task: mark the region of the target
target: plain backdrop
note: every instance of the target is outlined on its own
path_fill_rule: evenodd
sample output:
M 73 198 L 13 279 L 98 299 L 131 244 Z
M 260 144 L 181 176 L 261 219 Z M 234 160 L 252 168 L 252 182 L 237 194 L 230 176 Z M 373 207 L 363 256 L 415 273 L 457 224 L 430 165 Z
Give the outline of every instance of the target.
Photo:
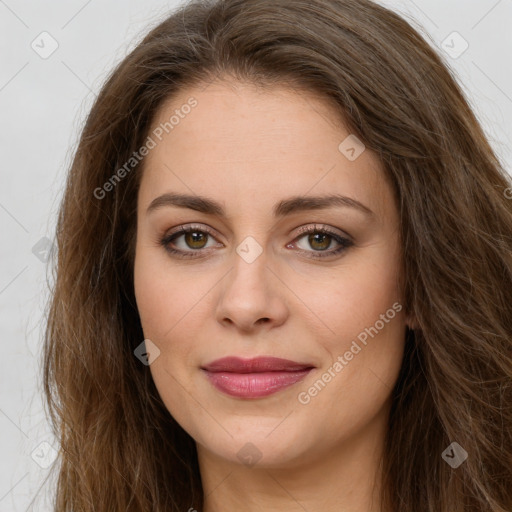
M 52 436 L 44 413 L 41 391 L 41 343 L 44 327 L 45 303 L 48 297 L 47 280 L 51 278 L 47 256 L 54 235 L 55 219 L 67 172 L 85 117 L 108 72 L 131 50 L 146 32 L 175 8 L 178 2 L 159 0 L 53 0 L 44 2 L 13 0 L 0 0 L 0 157 L 0 224 L 1 228 L 0 305 L 1 344 L 0 369 L 0 512 L 50 511 L 51 481 L 39 491 L 39 498 L 29 507 L 51 467 L 57 442 Z M 381 0 L 382 4 L 402 13 L 424 34 L 428 35 L 458 77 L 493 146 L 510 172 L 512 160 L 512 39 L 511 34 L 512 0 Z M 445 51 L 446 45 L 452 46 L 451 56 Z

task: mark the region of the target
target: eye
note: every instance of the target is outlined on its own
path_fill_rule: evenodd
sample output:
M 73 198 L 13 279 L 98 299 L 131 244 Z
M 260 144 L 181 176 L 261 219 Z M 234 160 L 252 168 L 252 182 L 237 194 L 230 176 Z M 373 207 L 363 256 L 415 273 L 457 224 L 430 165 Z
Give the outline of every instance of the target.
M 204 255 L 201 253 L 208 252 L 215 244 L 208 246 L 209 239 L 214 237 L 213 233 L 209 228 L 199 225 L 190 225 L 188 226 L 181 226 L 176 230 L 165 236 L 159 241 L 166 251 L 172 255 L 179 258 L 197 258 Z M 340 254 L 353 245 L 352 241 L 326 226 L 318 227 L 315 225 L 303 227 L 299 230 L 300 236 L 296 237 L 294 241 L 285 247 L 292 249 L 297 242 L 306 239 L 306 243 L 313 249 L 312 251 L 302 247 L 299 251 L 310 258 L 325 258 L 334 256 Z M 338 246 L 334 249 L 328 249 L 334 244 Z M 182 244 L 176 243 L 181 239 Z
M 291 245 L 296 244 L 300 240 L 305 239 L 307 245 L 314 249 L 312 251 L 302 248 L 301 252 L 306 253 L 307 257 L 316 258 L 324 258 L 334 256 L 340 254 L 353 245 L 352 241 L 326 226 L 318 227 L 316 225 L 303 227 L 300 231 L 302 234 L 294 240 Z M 339 246 L 334 249 L 328 250 L 333 243 Z M 291 247 L 290 244 L 286 246 Z
M 207 247 L 208 238 L 213 236 L 212 231 L 202 226 L 189 225 L 191 226 L 180 226 L 178 230 L 165 236 L 160 242 L 169 253 L 178 257 L 197 257 L 197 252 L 201 251 Z M 183 237 L 184 245 L 180 246 L 174 242 Z M 177 249 L 172 246 L 178 246 Z M 192 250 L 187 250 L 187 248 Z

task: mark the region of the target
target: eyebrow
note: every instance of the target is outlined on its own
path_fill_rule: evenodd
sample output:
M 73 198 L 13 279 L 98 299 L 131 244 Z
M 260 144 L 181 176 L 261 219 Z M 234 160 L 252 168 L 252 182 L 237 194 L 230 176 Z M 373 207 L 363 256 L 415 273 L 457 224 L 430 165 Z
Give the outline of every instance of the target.
M 337 194 L 322 196 L 295 196 L 282 200 L 274 206 L 273 211 L 274 217 L 283 217 L 295 213 L 303 211 L 319 210 L 334 207 L 342 207 L 355 209 L 368 217 L 375 217 L 374 212 L 360 202 L 352 198 Z M 172 193 L 166 193 L 153 199 L 147 209 L 146 215 L 158 209 L 171 206 L 190 209 L 206 214 L 219 216 L 225 218 L 226 214 L 222 205 L 218 202 L 212 199 L 202 196 Z

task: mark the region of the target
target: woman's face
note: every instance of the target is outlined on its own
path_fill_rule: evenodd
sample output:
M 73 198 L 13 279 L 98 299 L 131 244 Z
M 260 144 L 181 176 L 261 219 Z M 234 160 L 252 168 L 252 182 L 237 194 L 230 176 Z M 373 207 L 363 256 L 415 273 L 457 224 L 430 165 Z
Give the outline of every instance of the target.
M 384 434 L 391 393 L 402 362 L 405 321 L 399 286 L 399 218 L 392 194 L 376 156 L 336 122 L 334 107 L 313 95 L 286 88 L 259 89 L 247 84 L 216 82 L 207 86 L 187 89 L 162 107 L 153 125 L 138 198 L 137 238 L 134 274 L 136 298 L 144 334 L 160 352 L 153 352 L 150 370 L 160 396 L 173 417 L 196 440 L 200 454 L 235 462 L 272 467 L 283 467 L 331 454 Z

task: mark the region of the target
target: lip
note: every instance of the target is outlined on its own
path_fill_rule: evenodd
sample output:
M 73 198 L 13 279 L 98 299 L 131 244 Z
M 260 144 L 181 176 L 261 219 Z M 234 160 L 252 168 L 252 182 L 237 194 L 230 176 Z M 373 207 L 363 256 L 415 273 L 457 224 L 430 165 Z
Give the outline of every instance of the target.
M 220 391 L 228 395 L 240 398 L 259 398 L 273 394 L 294 384 L 304 379 L 314 367 L 313 365 L 274 357 L 261 357 L 250 359 L 244 359 L 236 357 L 226 357 L 214 361 L 201 368 L 212 385 Z

